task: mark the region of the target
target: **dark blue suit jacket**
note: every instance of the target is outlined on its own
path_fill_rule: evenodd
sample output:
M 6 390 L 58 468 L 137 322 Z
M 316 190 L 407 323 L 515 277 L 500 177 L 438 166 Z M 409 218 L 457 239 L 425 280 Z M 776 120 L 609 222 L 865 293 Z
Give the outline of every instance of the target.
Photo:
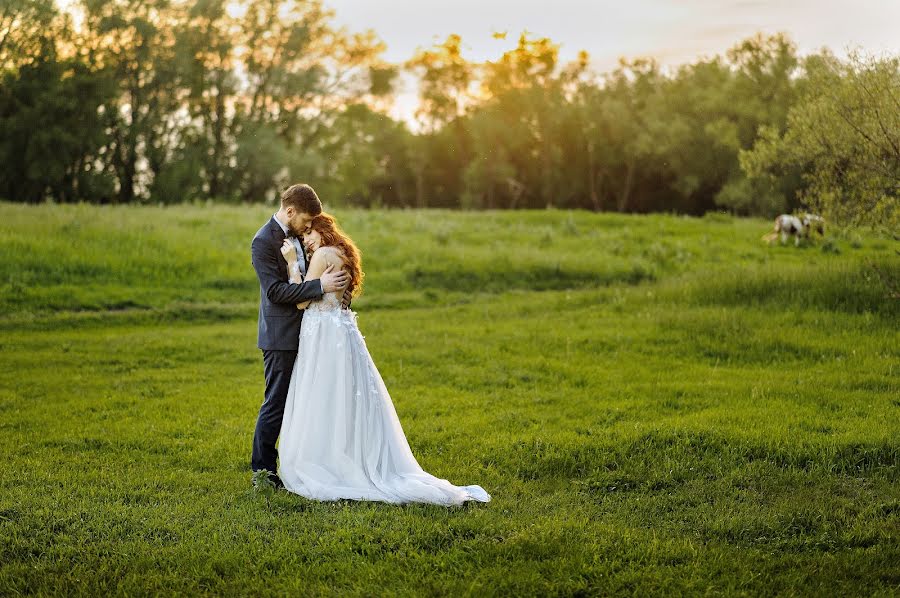
M 258 348 L 265 350 L 297 350 L 303 311 L 297 309 L 296 304 L 312 299 L 318 299 L 323 295 L 321 281 L 314 280 L 298 284 L 290 284 L 286 262 L 279 251 L 286 236 L 273 217 L 255 235 L 251 244 L 251 259 L 260 283 L 260 303 L 258 321 Z

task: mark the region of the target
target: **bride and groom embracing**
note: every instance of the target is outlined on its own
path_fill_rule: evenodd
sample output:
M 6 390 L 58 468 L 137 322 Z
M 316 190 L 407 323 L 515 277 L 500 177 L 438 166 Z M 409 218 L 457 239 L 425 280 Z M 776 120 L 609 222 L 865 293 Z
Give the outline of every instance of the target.
M 360 292 L 363 276 L 359 251 L 330 215 L 323 213 L 321 203 L 312 187 L 299 183 L 282 192 L 280 210 L 256 233 L 251 246 L 252 263 L 259 279 L 261 292 L 258 326 L 258 347 L 262 350 L 265 375 L 265 399 L 260 409 L 253 442 L 252 470 L 266 473 L 276 486 L 318 501 L 346 499 L 398 503 L 419 502 L 454 506 L 469 501 L 489 502 L 490 496 L 479 486 L 455 486 L 424 471 L 413 456 L 388 393 L 357 326 L 356 314 L 349 309 L 350 300 Z

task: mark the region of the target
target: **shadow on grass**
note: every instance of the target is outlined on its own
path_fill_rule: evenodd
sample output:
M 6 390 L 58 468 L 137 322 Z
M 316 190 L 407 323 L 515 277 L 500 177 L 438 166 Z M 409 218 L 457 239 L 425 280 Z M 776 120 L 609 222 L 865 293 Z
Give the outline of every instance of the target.
M 649 485 L 660 489 L 689 480 L 719 475 L 752 462 L 761 462 L 774 468 L 821 472 L 828 475 L 869 475 L 877 472 L 891 479 L 898 478 L 900 462 L 900 445 L 886 441 L 873 443 L 840 443 L 823 440 L 816 443 L 786 443 L 775 438 L 770 442 L 753 439 L 735 438 L 708 431 L 691 432 L 670 430 L 646 432 L 630 440 L 609 439 L 560 443 L 536 439 L 529 442 L 521 442 L 493 457 L 496 465 L 516 470 L 522 480 L 589 478 L 616 471 L 633 477 L 632 488 Z
M 650 268 L 642 264 L 636 264 L 620 270 L 599 271 L 577 270 L 558 268 L 511 269 L 450 272 L 445 270 L 426 270 L 418 268 L 407 274 L 407 281 L 415 288 L 429 288 L 450 291 L 469 291 L 473 290 L 499 292 L 514 290 L 527 290 L 538 291 L 598 287 L 619 284 L 635 285 L 656 280 L 656 275 Z
M 680 287 L 669 288 L 670 296 L 698 305 L 706 305 L 809 308 L 855 314 L 867 312 L 893 318 L 900 317 L 900 300 L 890 297 L 890 290 L 872 267 L 861 260 L 822 267 L 810 265 L 808 269 L 739 270 L 715 273 Z M 900 281 L 900 259 L 883 257 L 873 262 L 878 270 L 890 280 Z

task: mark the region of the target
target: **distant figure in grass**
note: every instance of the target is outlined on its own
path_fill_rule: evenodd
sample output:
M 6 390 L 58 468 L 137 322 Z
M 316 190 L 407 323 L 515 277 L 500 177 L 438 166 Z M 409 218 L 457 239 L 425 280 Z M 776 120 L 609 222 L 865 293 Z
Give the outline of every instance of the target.
M 298 333 L 294 333 L 294 358 L 281 408 L 283 414 L 277 455 L 273 444 L 271 451 L 272 461 L 261 463 L 267 471 L 278 456 L 280 463 L 274 481 L 288 490 L 311 499 L 326 501 L 344 499 L 378 501 L 393 503 L 423 502 L 445 505 L 458 505 L 468 501 L 488 502 L 491 496 L 479 486 L 457 486 L 424 471 L 413 456 L 386 388 L 358 328 L 355 313 L 349 310 L 350 300 L 361 292 L 363 276 L 359 251 L 332 216 L 321 212 L 320 206 L 302 231 L 303 243 L 310 257 L 291 239 L 283 238 L 280 252 L 284 259 L 284 271 L 291 274 L 286 284 L 299 287 L 336 270 L 348 274 L 337 287 L 302 298 L 289 307 L 304 314 Z M 267 402 L 269 396 L 267 366 Z
M 818 233 L 820 236 L 824 236 L 824 219 L 820 216 L 814 214 L 806 213 L 799 216 L 784 214 L 780 215 L 775 219 L 773 231 L 761 238 L 770 244 L 777 238 L 780 238 L 780 243 L 785 244 L 789 237 L 793 237 L 795 242 L 795 246 L 799 246 L 802 239 L 810 240 L 812 232 Z

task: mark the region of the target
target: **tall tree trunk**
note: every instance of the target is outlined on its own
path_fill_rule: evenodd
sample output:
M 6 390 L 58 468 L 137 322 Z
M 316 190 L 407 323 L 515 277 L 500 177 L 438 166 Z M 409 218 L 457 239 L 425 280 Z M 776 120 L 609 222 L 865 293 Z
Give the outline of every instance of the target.
M 622 191 L 618 197 L 617 208 L 618 212 L 625 212 L 628 206 L 632 189 L 635 171 L 636 169 L 636 160 L 632 157 L 628 164 L 626 176 Z
M 594 151 L 594 145 L 592 141 L 587 144 L 588 162 L 588 172 L 589 194 L 590 200 L 594 210 L 597 212 L 601 211 L 601 205 L 596 186 L 596 179 L 598 175 L 595 168 Z
M 214 110 L 215 117 L 211 125 L 211 130 L 213 138 L 213 154 L 211 158 L 211 168 L 208 174 L 209 178 L 209 193 L 212 198 L 220 198 L 223 191 L 224 168 L 226 167 L 224 158 L 225 148 L 224 135 L 225 121 L 225 105 L 222 93 L 221 79 L 217 86 Z
M 119 126 L 125 128 L 118 136 L 118 174 L 120 186 L 119 191 L 119 202 L 125 204 L 130 203 L 134 200 L 135 194 L 136 165 L 138 157 L 137 147 L 138 137 L 138 116 L 140 108 L 137 75 L 135 73 L 135 80 L 129 92 L 130 102 L 130 120 L 127 124 L 119 121 Z
M 424 175 L 423 168 L 420 167 L 415 170 L 416 198 L 416 203 L 417 207 L 422 208 L 427 207 L 425 206 L 424 183 Z

